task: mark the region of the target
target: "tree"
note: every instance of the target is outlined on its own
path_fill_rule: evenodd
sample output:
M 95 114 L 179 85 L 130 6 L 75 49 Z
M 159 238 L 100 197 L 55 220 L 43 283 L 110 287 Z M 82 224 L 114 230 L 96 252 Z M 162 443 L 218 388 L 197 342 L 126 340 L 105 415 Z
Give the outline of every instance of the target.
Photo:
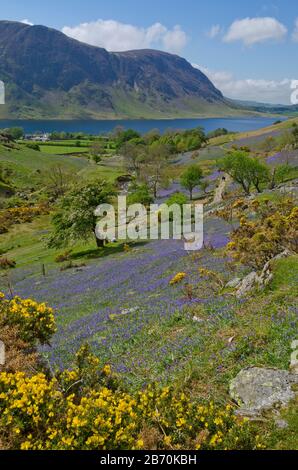
M 185 204 L 187 204 L 187 199 L 186 195 L 180 192 L 175 192 L 177 193 L 173 193 L 167 200 L 166 203 L 168 206 L 172 206 L 173 204 L 177 204 L 182 207 Z
M 203 177 L 203 173 L 201 168 L 197 165 L 190 165 L 185 171 L 182 175 L 181 178 L 181 185 L 190 192 L 190 200 L 192 200 L 193 193 L 193 189 L 199 185 Z
M 293 145 L 296 150 L 298 147 L 298 127 L 296 123 L 295 124 L 294 122 L 292 131 Z
M 274 168 L 271 176 L 270 187 L 270 189 L 273 189 L 277 184 L 284 183 L 287 178 L 288 178 L 292 171 L 292 168 L 287 164 L 280 164 Z
M 209 132 L 207 135 L 207 138 L 210 139 L 221 136 L 226 135 L 229 133 L 227 129 L 225 128 L 218 128 L 214 130 Z
M 45 175 L 45 182 L 49 195 L 56 199 L 62 196 L 64 196 L 69 189 L 73 178 L 72 174 L 68 172 L 60 165 L 56 165 L 51 168 Z
M 276 144 L 276 139 L 272 136 L 270 135 L 265 138 L 265 140 L 260 144 L 260 148 L 265 152 L 268 153 L 272 151 L 275 148 Z
M 202 180 L 200 183 L 200 187 L 204 193 L 205 194 L 207 194 L 207 190 L 210 184 L 211 183 L 207 180 Z
M 269 181 L 269 171 L 268 167 L 263 164 L 256 158 L 252 159 L 251 158 L 250 169 L 250 176 L 252 183 L 255 187 L 258 193 L 261 193 L 261 189 L 260 186 L 261 184 Z
M 54 230 L 49 242 L 49 247 L 59 247 L 67 245 L 81 239 L 86 240 L 92 235 L 95 237 L 97 246 L 101 248 L 104 244 L 104 240 L 99 240 L 96 236 L 95 232 L 97 220 L 94 212 L 97 207 L 101 204 L 110 202 L 111 197 L 115 194 L 112 186 L 104 181 L 96 180 L 95 181 L 75 188 L 61 200 L 58 212 L 53 217 Z
M 128 142 L 134 139 L 136 139 L 140 138 L 140 134 L 136 131 L 132 129 L 128 129 L 126 130 L 120 131 L 116 133 L 115 138 L 116 142 L 116 147 L 119 148 L 126 142 Z
M 145 154 L 145 146 L 139 145 L 133 143 L 127 142 L 121 147 L 120 152 L 124 159 L 125 165 L 128 171 L 134 173 L 139 176 L 141 165 L 144 160 Z
M 143 163 L 141 169 L 141 177 L 148 185 L 151 189 L 155 198 L 157 197 L 157 193 L 159 186 L 163 184 L 166 185 L 168 181 L 167 172 L 167 163 L 170 156 L 170 152 L 167 146 L 159 143 L 155 143 L 149 147 L 144 155 Z
M 246 152 L 239 150 L 234 150 L 230 152 L 222 159 L 218 163 L 219 170 L 225 172 L 232 177 L 234 181 L 241 185 L 246 195 L 250 195 L 251 186 L 254 185 L 259 193 L 261 190 L 259 185 L 263 182 L 268 181 L 269 177 L 269 171 L 267 167 L 255 158 L 250 158 Z
M 11 127 L 13 128 L 5 129 L 5 132 L 6 134 L 11 136 L 13 138 L 11 139 L 17 140 L 23 138 L 24 134 L 24 132 L 23 128 L 19 127 Z
M 94 141 L 90 147 L 90 154 L 92 158 L 95 163 L 99 163 L 101 160 L 102 156 L 105 152 L 105 145 L 103 141 L 96 141 L 95 143 Z
M 155 201 L 150 191 L 150 188 L 145 184 L 135 184 L 130 188 L 131 192 L 128 197 L 128 203 L 129 205 L 138 203 L 147 206 L 148 206 Z

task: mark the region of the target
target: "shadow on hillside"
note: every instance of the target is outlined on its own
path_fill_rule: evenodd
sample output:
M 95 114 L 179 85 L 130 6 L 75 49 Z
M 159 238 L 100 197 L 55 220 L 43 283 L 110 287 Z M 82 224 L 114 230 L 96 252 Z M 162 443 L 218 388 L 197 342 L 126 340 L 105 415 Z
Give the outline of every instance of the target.
M 105 257 L 111 255 L 125 252 L 125 243 L 121 244 L 116 243 L 114 244 L 111 243 L 102 248 L 97 248 L 84 250 L 73 253 L 69 258 L 73 260 L 82 259 L 96 259 Z M 149 243 L 146 241 L 141 241 L 133 243 L 129 243 L 129 250 L 134 248 L 143 246 Z

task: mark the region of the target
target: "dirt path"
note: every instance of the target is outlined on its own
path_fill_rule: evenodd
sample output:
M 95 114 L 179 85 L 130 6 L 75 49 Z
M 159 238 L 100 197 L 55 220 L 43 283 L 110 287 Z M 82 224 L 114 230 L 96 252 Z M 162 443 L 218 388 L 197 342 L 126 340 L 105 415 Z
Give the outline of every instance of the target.
M 223 195 L 226 188 L 231 182 L 231 179 L 229 175 L 225 174 L 223 178 L 221 180 L 218 186 L 215 190 L 213 202 L 213 204 L 218 203 L 220 203 L 223 199 Z

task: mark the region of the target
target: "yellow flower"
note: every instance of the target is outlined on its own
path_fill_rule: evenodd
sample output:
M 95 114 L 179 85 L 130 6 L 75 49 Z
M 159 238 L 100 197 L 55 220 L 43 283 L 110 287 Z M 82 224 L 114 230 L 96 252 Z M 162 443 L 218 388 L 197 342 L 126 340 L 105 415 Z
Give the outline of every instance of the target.
M 170 281 L 170 285 L 174 285 L 181 282 L 187 275 L 185 272 L 180 272 L 176 274 Z
M 31 443 L 30 441 L 26 441 L 22 443 L 20 447 L 22 451 L 23 450 L 29 450 L 31 447 Z
M 102 371 L 104 374 L 108 376 L 109 374 L 110 376 L 112 372 L 111 367 L 111 366 L 107 364 L 108 365 L 105 365 Z

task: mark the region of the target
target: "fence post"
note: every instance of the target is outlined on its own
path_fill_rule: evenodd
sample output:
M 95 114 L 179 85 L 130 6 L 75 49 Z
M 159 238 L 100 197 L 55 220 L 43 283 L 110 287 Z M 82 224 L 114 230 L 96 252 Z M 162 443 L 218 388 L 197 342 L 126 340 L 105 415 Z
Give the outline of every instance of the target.
M 5 344 L 0 339 L 0 366 L 4 366 L 5 364 Z

